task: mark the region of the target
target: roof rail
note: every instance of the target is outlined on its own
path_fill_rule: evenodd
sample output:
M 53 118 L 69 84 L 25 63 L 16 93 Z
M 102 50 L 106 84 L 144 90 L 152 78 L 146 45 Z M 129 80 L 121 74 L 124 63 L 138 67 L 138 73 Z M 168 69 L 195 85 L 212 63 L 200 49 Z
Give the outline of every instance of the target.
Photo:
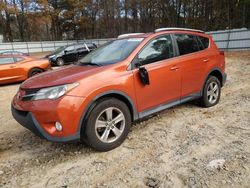
M 118 38 L 125 38 L 126 37 L 139 35 L 146 34 L 144 33 L 126 33 L 128 34 L 123 34 L 118 36 Z
M 200 30 L 185 28 L 181 28 L 174 27 L 170 28 L 160 28 L 155 30 L 155 32 L 167 31 L 178 30 L 188 31 L 192 31 L 200 33 L 206 33 L 204 31 Z

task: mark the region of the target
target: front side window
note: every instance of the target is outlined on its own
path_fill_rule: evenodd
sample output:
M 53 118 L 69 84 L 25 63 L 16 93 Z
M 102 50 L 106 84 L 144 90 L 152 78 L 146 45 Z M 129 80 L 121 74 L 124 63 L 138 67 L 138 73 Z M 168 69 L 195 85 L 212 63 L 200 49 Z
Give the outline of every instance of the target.
M 86 49 L 85 45 L 83 43 L 82 45 L 78 45 L 74 48 L 76 48 L 76 51 L 85 51 Z
M 138 58 L 141 65 L 144 65 L 160 61 L 168 59 L 174 56 L 173 46 L 172 42 L 171 37 L 170 35 L 166 35 L 155 39 L 153 40 L 139 53 Z
M 10 58 L 6 57 L 7 58 L 0 58 L 0 65 L 5 64 L 10 64 L 15 63 L 15 62 L 14 58 Z
M 69 46 L 64 50 L 68 52 L 74 51 L 75 47 L 74 49 L 74 46 Z
M 180 34 L 175 34 L 175 36 L 179 50 L 179 54 L 182 55 L 184 55 L 199 51 L 200 49 L 197 41 L 195 36 L 194 35 Z
M 144 38 L 123 38 L 125 39 L 120 39 L 112 41 L 98 48 L 87 55 L 80 60 L 80 64 L 94 64 L 102 66 L 103 65 L 107 65 L 117 63 L 121 61 L 126 59 L 138 45 L 142 42 Z

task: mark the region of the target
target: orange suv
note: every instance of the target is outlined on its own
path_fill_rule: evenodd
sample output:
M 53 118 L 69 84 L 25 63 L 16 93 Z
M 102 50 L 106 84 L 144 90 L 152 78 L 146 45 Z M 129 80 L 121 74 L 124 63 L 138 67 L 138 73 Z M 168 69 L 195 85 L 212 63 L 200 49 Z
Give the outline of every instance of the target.
M 80 60 L 78 64 L 42 74 L 29 79 L 22 84 L 12 103 L 12 114 L 19 123 L 41 137 L 54 142 L 82 141 L 98 151 L 107 151 L 119 146 L 127 137 L 132 122 L 171 107 L 197 98 L 204 107 L 210 107 L 215 105 L 220 101 L 221 88 L 226 81 L 224 52 L 220 52 L 210 36 L 198 30 L 175 28 L 162 28 L 150 33 L 125 34 L 95 50 Z

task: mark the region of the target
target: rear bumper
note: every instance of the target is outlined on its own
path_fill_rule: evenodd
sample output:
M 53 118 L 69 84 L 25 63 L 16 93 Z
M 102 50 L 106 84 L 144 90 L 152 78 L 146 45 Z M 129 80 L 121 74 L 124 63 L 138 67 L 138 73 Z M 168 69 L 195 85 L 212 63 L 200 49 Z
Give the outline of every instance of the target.
M 223 73 L 222 84 L 222 86 L 224 86 L 226 82 L 227 78 L 227 74 L 225 73 Z
M 28 129 L 36 135 L 47 140 L 54 142 L 72 142 L 79 141 L 80 139 L 80 132 L 78 132 L 74 135 L 66 137 L 58 137 L 52 136 L 45 132 L 43 128 L 42 129 L 40 125 L 38 122 L 35 117 L 31 112 L 21 111 L 16 109 L 12 106 L 11 108 L 12 114 L 15 120 L 24 127 Z

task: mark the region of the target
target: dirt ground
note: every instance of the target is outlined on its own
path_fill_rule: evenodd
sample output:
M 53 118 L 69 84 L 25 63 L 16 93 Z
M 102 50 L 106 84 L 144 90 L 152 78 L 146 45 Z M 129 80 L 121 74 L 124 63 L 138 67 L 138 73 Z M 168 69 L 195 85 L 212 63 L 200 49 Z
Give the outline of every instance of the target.
M 127 140 L 118 148 L 106 153 L 95 152 L 81 144 L 58 144 L 48 142 L 37 137 L 13 120 L 10 111 L 11 100 L 20 85 L 12 85 L 0 87 L 0 187 L 130 187 L 249 187 L 250 179 L 250 51 L 246 52 L 235 52 L 227 53 L 226 62 L 227 66 L 228 80 L 222 91 L 221 101 L 217 106 L 207 109 L 199 107 L 193 103 L 189 103 L 166 110 L 151 118 L 136 124 L 132 129 Z

